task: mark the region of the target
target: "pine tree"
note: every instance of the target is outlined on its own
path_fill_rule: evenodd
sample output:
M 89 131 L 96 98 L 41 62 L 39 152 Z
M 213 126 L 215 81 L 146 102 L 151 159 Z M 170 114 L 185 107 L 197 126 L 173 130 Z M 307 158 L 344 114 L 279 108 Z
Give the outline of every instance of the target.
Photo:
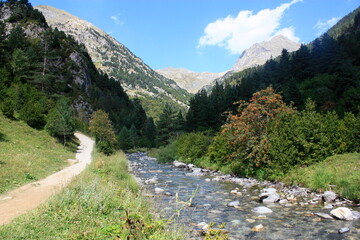
M 66 145 L 66 141 L 67 137 L 73 135 L 75 129 L 75 125 L 73 119 L 73 111 L 70 105 L 68 100 L 64 98 L 60 98 L 62 99 L 59 99 L 56 105 L 53 109 L 51 109 L 47 117 L 47 123 L 45 127 L 48 132 L 53 136 L 59 137 L 61 136 L 63 140 L 64 146 Z
M 169 143 L 170 138 L 174 135 L 175 130 L 175 123 L 176 113 L 173 109 L 171 105 L 167 104 L 166 104 L 163 109 L 162 113 L 160 114 L 159 119 L 157 123 L 157 132 L 158 130 L 157 140 L 158 144 L 163 145 L 165 145 Z
M 148 118 L 147 119 L 145 125 L 144 134 L 148 142 L 147 147 L 155 147 L 156 132 L 156 127 L 152 118 L 150 117 Z

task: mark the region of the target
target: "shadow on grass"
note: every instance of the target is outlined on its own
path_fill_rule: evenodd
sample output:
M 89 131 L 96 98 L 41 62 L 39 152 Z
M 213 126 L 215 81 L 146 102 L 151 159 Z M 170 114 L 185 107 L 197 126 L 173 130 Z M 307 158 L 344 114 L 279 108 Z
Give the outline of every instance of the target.
M 72 136 L 67 138 L 67 140 L 66 147 L 73 152 L 77 152 L 77 149 L 80 143 L 79 139 L 77 138 L 73 135 Z
M 4 134 L 0 132 L 0 142 L 4 142 L 7 141 L 5 134 Z
M 69 135 L 67 136 L 66 137 L 66 142 L 65 147 L 70 151 L 76 153 L 78 149 L 80 142 L 74 135 Z M 64 140 L 63 136 L 56 136 L 55 138 L 58 142 L 59 144 L 64 145 Z

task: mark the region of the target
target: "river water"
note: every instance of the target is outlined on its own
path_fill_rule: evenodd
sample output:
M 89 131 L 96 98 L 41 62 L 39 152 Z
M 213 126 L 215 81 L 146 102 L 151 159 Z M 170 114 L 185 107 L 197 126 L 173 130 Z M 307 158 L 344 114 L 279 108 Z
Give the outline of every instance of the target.
M 191 229 L 193 234 L 202 228 L 200 223 L 215 223 L 214 227 L 224 223 L 230 239 L 337 239 L 360 239 L 360 220 L 347 221 L 331 219 L 325 219 L 318 217 L 313 213 L 329 213 L 331 209 L 326 209 L 321 201 L 317 204 L 300 205 L 301 200 L 287 204 L 271 203 L 264 204 L 259 202 L 259 194 L 262 187 L 256 186 L 249 188 L 230 182 L 218 181 L 211 181 L 215 176 L 189 176 L 189 172 L 175 167 L 171 164 L 159 164 L 155 159 L 147 157 L 145 153 L 128 154 L 129 163 L 133 173 L 143 184 L 147 180 L 157 178 L 157 183 L 144 184 L 149 196 L 153 197 L 156 204 L 163 211 L 166 218 L 176 219 L 176 223 L 182 224 Z M 265 206 L 271 209 L 273 213 L 263 214 L 257 214 L 251 210 L 260 206 Z M 226 206 L 231 201 L 239 201 L 240 205 L 236 208 Z M 262 231 L 256 232 L 251 230 L 260 223 L 263 227 Z M 350 231 L 342 234 L 338 233 L 339 228 L 349 227 Z M 229 193 L 236 188 L 241 192 L 241 196 Z M 165 192 L 155 193 L 155 188 L 162 188 Z M 360 211 L 359 206 L 351 206 L 352 210 Z

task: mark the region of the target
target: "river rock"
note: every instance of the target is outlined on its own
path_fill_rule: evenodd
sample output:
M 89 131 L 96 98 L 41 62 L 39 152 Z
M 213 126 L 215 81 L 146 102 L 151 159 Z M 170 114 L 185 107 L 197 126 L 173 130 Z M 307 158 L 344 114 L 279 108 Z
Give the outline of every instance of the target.
M 233 225 L 240 225 L 241 223 L 241 221 L 239 220 L 232 220 L 231 223 Z
M 231 202 L 230 202 L 226 205 L 229 207 L 235 207 L 240 205 L 239 201 L 233 201 Z
M 262 206 L 254 208 L 251 210 L 256 213 L 261 214 L 271 213 L 274 212 L 270 209 L 266 207 Z
M 326 202 L 333 202 L 336 198 L 337 197 L 336 193 L 335 193 L 331 191 L 325 191 L 323 195 L 322 196 L 323 201 Z
M 322 218 L 327 219 L 333 219 L 333 217 L 328 214 L 324 213 L 313 213 L 316 215 Z
M 188 166 L 186 164 L 175 160 L 173 163 L 174 166 L 178 168 L 185 168 Z
M 350 231 L 350 229 L 346 227 L 344 227 L 338 230 L 340 231 L 337 231 L 341 234 L 345 233 Z
M 274 188 L 266 188 L 261 191 L 262 193 L 258 196 L 260 197 L 260 201 L 264 203 L 273 203 L 279 201 L 280 197 L 276 192 L 278 191 Z
M 348 220 L 346 221 L 353 220 L 353 216 L 351 210 L 348 208 L 344 207 L 341 207 L 334 209 L 329 213 L 333 216 L 339 219 L 344 220 Z
M 359 219 L 360 219 L 360 212 L 356 211 L 351 211 L 353 216 L 353 218 L 354 220 Z
M 263 203 L 273 203 L 279 201 L 280 197 L 279 195 L 275 193 L 276 194 L 272 194 L 265 198 L 263 198 L 261 199 Z
M 145 184 L 154 184 L 158 183 L 158 178 L 156 177 L 155 177 L 145 180 Z
M 195 165 L 193 164 L 189 164 L 186 166 L 190 169 L 196 168 L 195 167 Z
M 323 207 L 327 209 L 332 209 L 333 207 L 333 205 L 332 204 L 328 204 Z
M 278 202 L 281 204 L 288 204 L 288 200 L 286 199 L 282 199 Z
M 164 189 L 160 188 L 155 188 L 155 193 L 161 193 L 165 191 Z
M 257 232 L 263 231 L 264 230 L 264 226 L 261 224 L 257 225 L 252 228 L 252 231 Z

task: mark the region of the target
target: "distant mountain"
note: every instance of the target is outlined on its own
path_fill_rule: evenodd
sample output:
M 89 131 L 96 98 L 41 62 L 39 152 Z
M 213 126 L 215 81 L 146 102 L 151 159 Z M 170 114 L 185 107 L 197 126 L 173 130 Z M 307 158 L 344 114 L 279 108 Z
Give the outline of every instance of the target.
M 129 95 L 147 98 L 144 106 L 145 110 L 149 110 L 150 115 L 154 105 L 162 105 L 166 102 L 174 102 L 180 105 L 186 105 L 189 98 L 189 93 L 185 90 L 181 88 L 172 80 L 168 79 L 154 71 L 139 58 L 132 53 L 129 49 L 105 32 L 86 21 L 72 15 L 64 11 L 48 6 L 36 6 L 35 8 L 42 12 L 50 26 L 58 29 L 73 37 L 80 43 L 84 44 L 92 59 L 96 67 L 118 80 Z
M 195 93 L 205 86 L 206 85 L 210 84 L 213 80 L 218 78 L 224 75 L 226 73 L 217 73 L 203 72 L 199 73 L 191 71 L 187 69 L 182 68 L 178 68 L 168 67 L 168 68 L 156 70 L 158 73 L 168 78 L 173 80 L 181 87 L 185 89 L 189 92 L 191 93 Z
M 256 66 L 260 66 L 266 63 L 267 60 L 280 56 L 283 49 L 285 49 L 289 52 L 297 51 L 300 47 L 300 44 L 293 41 L 289 39 L 282 35 L 278 35 L 267 41 L 265 41 L 258 43 L 253 44 L 252 46 L 244 50 L 231 70 L 228 71 L 224 74 L 218 78 L 213 80 L 211 83 L 203 87 L 205 89 L 210 92 L 215 83 L 215 82 L 222 83 L 227 79 L 229 79 L 234 73 L 242 71 Z
M 241 71 L 245 69 L 259 65 L 265 64 L 267 60 L 271 58 L 275 58 L 280 55 L 282 50 L 285 49 L 291 52 L 298 50 L 300 48 L 300 44 L 293 41 L 289 39 L 282 35 L 279 35 L 274 37 L 268 41 L 264 41 L 259 43 L 256 43 L 247 49 L 243 51 L 243 52 L 238 59 L 232 70 L 232 71 L 237 72 Z

